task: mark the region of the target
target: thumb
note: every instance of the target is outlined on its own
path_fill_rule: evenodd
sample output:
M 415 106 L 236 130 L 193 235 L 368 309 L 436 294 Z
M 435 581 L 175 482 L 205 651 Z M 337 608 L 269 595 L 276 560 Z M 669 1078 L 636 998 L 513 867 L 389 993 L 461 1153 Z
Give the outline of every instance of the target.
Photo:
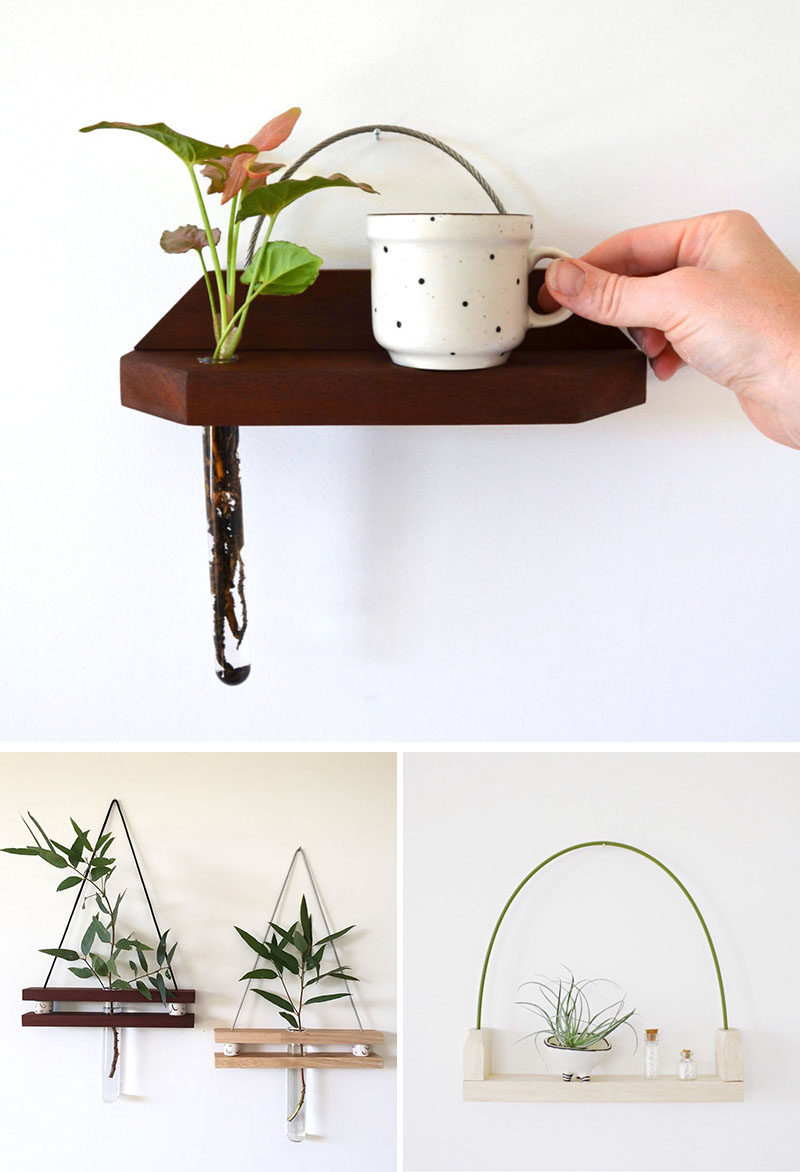
M 546 287 L 554 299 L 580 316 L 601 324 L 622 327 L 633 325 L 664 329 L 671 310 L 669 290 L 665 288 L 661 276 L 632 277 L 599 269 L 581 260 L 568 259 L 552 262 L 546 270 Z

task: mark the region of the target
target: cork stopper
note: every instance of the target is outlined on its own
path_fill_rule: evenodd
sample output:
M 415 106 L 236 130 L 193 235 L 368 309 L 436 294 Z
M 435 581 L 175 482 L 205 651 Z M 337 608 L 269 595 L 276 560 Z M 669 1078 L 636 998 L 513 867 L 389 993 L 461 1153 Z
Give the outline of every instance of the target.
M 649 1042 L 656 1042 L 658 1039 L 658 1029 L 646 1029 L 646 1040 Z
M 681 1055 L 683 1059 L 690 1059 L 692 1056 L 692 1051 L 689 1049 L 681 1049 Z

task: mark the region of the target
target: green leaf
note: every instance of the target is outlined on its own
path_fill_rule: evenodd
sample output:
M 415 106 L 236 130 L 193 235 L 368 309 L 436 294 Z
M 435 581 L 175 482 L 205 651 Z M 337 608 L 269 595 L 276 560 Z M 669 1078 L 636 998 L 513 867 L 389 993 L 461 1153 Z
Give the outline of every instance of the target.
M 278 975 L 275 971 L 268 969 L 254 969 L 244 974 L 239 980 L 244 980 L 248 979 L 253 980 L 267 980 L 278 979 Z
M 177 948 L 177 942 L 173 944 L 167 953 L 166 958 L 166 965 L 171 967 L 174 955 Z
M 110 909 L 108 905 L 99 893 L 97 893 L 96 898 L 97 904 L 99 908 L 104 914 L 109 915 L 111 914 Z
M 299 1029 L 299 1024 L 295 1016 L 286 1012 L 280 1011 L 279 1016 L 286 1020 L 290 1026 L 294 1029 Z
M 257 148 L 249 143 L 234 147 L 228 146 L 216 146 L 181 134 L 173 130 L 164 123 L 142 124 L 103 121 L 80 129 L 82 134 L 99 129 L 123 129 L 143 134 L 154 139 L 172 151 L 189 166 L 207 162 L 211 160 L 231 157 L 243 153 L 258 154 Z
M 154 978 L 156 987 L 159 993 L 162 1002 L 165 1006 L 167 1002 L 167 992 L 164 979 L 161 973 L 157 973 Z
M 91 871 L 91 879 L 95 882 L 104 877 L 112 873 L 113 868 L 109 867 L 93 867 Z
M 278 1007 L 286 1010 L 292 1014 L 294 1011 L 294 1007 L 291 1002 L 277 994 L 256 988 L 253 992 L 267 1000 Z
M 74 886 L 82 882 L 82 876 L 69 876 L 62 881 L 58 886 L 56 890 L 61 891 Z
M 111 935 L 108 929 L 102 923 L 96 916 L 93 921 L 96 923 L 96 936 L 104 943 L 110 943 L 111 939 Z
M 267 241 L 257 252 L 252 262 L 245 270 L 241 279 L 243 284 L 250 284 L 255 279 L 259 295 L 269 295 L 288 296 L 302 293 L 316 280 L 323 260 L 299 245 L 283 241 Z
M 136 989 L 148 1000 L 152 1000 L 152 993 L 143 980 L 136 980 Z
M 271 953 L 268 945 L 259 941 L 249 933 L 239 927 L 235 927 L 235 929 L 252 950 L 259 956 L 265 959 L 271 959 Z
M 41 855 L 41 848 L 37 846 L 25 846 L 27 847 L 13 848 L 0 848 L 5 853 L 10 853 L 16 855 Z
M 325 950 L 325 944 L 316 952 L 310 957 L 307 963 L 307 967 L 310 969 L 318 970 L 320 966 Z
M 322 188 L 337 187 L 358 188 L 369 193 L 378 194 L 369 184 L 356 182 L 337 172 L 329 177 L 314 176 L 305 180 L 281 180 L 252 191 L 244 198 L 237 216 L 238 222 L 254 216 L 264 215 L 270 217 L 276 216 L 281 210 L 305 195 Z
M 129 990 L 132 988 L 131 983 L 122 979 L 118 979 L 113 981 L 111 985 L 112 989 L 125 990 Z
M 329 1001 L 350 996 L 346 992 L 342 993 L 323 995 L 308 999 L 305 1003 L 307 1005 Z
M 29 810 L 28 812 L 28 816 L 40 832 L 45 841 L 52 850 L 53 844 L 46 832 Z M 33 836 L 35 840 L 35 835 L 33 835 Z
M 165 963 L 166 957 L 166 939 L 169 930 L 167 930 L 159 939 L 156 952 L 156 961 L 159 966 L 161 966 Z
M 67 860 L 55 851 L 41 849 L 39 852 L 41 858 L 56 868 L 64 869 L 68 867 Z
M 310 944 L 313 940 L 312 926 L 311 919 L 309 915 L 305 896 L 303 895 L 301 900 L 300 911 L 300 921 L 304 937 Z
M 67 949 L 40 949 L 39 951 L 45 954 L 61 959 L 71 961 L 76 961 L 80 959 L 80 955 L 73 950 Z
M 73 966 L 69 966 L 69 971 L 81 979 L 88 979 L 94 976 L 93 970 L 87 967 Z
M 96 926 L 99 921 L 94 917 L 87 928 L 80 945 L 81 954 L 87 955 L 90 951 L 96 935 Z
M 123 938 L 117 941 L 116 948 L 119 951 L 132 950 L 135 946 L 132 940 L 127 938 Z
M 316 942 L 318 946 L 327 944 L 343 936 L 354 928 L 356 925 L 351 925 L 346 928 L 331 934 Z
M 108 976 L 109 969 L 105 959 L 98 954 L 94 953 L 90 953 L 90 960 L 95 973 L 100 977 L 104 977 Z
M 137 957 L 141 968 L 143 972 L 146 972 L 148 968 L 148 964 L 147 959 L 144 955 L 142 951 L 137 947 Z

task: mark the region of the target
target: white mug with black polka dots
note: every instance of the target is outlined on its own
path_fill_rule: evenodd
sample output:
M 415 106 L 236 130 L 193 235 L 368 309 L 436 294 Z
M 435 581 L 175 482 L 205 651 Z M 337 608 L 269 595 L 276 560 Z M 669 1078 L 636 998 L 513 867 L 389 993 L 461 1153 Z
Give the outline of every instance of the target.
M 368 237 L 371 243 L 372 318 L 374 336 L 397 364 L 418 368 L 451 370 L 483 368 L 503 364 L 512 350 L 520 344 L 529 328 L 556 325 L 571 315 L 563 306 L 551 313 L 535 312 L 528 304 L 528 274 L 540 260 L 568 256 L 556 247 L 532 247 L 533 217 L 519 214 L 404 213 L 368 215 Z

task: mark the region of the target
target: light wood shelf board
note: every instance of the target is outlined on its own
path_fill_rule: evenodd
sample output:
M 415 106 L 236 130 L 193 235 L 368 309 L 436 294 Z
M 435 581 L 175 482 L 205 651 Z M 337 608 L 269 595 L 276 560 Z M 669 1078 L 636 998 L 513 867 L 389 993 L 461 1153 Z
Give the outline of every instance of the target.
M 238 1068 L 261 1069 L 267 1068 L 338 1069 L 382 1068 L 383 1062 L 381 1055 L 371 1054 L 361 1057 L 349 1053 L 325 1052 L 316 1052 L 299 1055 L 291 1055 L 284 1053 L 253 1053 L 228 1056 L 217 1052 L 215 1056 L 215 1068 Z
M 664 1076 L 651 1080 L 636 1076 L 596 1076 L 588 1083 L 566 1082 L 557 1076 L 549 1075 L 492 1075 L 481 1081 L 465 1080 L 463 1084 L 463 1099 L 470 1102 L 563 1102 L 572 1103 L 597 1102 L 642 1103 L 665 1102 L 679 1103 L 694 1102 L 736 1102 L 744 1100 L 744 1082 L 724 1082 L 715 1075 L 699 1077 L 695 1080 L 680 1080 L 675 1076 Z
M 374 1030 L 342 1029 L 309 1029 L 298 1031 L 276 1028 L 241 1028 L 237 1029 L 215 1028 L 214 1033 L 214 1042 L 230 1044 L 298 1044 L 321 1045 L 355 1044 L 376 1045 L 382 1043 L 384 1039 L 383 1032 Z

